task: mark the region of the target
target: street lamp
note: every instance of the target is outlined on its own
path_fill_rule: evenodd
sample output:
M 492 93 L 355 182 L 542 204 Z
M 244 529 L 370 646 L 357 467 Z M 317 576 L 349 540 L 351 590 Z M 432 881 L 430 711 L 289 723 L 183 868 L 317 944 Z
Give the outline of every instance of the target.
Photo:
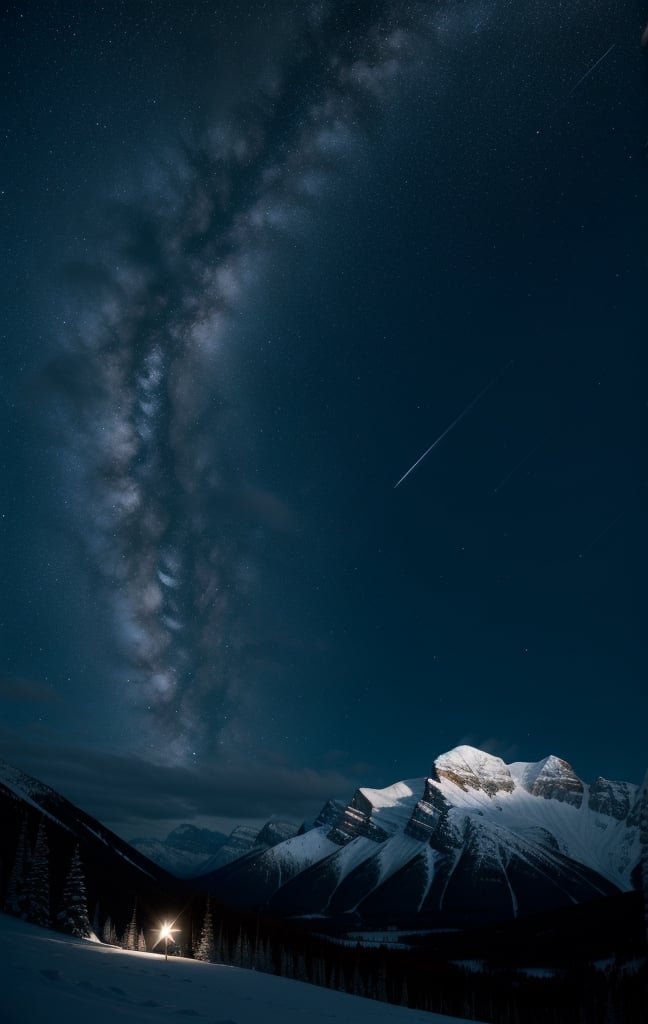
M 174 928 L 168 922 L 164 922 L 160 930 L 160 933 L 158 941 L 164 940 L 165 944 L 165 960 L 168 960 L 168 944 L 169 938 L 173 939 L 173 932 L 179 930 Z

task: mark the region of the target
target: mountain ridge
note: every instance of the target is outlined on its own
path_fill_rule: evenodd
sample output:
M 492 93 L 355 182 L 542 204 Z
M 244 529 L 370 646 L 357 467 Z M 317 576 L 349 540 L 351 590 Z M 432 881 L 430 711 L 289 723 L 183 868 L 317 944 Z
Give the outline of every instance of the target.
M 491 754 L 463 744 L 436 757 L 429 777 L 399 782 L 380 790 L 361 786 L 342 809 L 320 816 L 321 824 L 264 852 L 252 852 L 199 880 L 218 896 L 246 906 L 264 906 L 286 915 L 355 915 L 366 919 L 418 915 L 459 923 L 468 919 L 514 918 L 547 907 L 568 905 L 640 887 L 639 803 L 643 787 L 599 778 L 590 786 L 582 781 L 568 762 L 552 754 L 538 762 L 506 762 Z

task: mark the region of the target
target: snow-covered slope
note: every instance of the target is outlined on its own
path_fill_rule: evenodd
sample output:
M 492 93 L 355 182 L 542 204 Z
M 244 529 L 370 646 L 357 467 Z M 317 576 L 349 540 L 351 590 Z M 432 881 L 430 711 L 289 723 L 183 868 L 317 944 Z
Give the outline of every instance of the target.
M 103 925 L 106 912 L 103 908 L 110 906 L 113 923 L 121 933 L 132 916 L 135 903 L 142 909 L 142 918 L 159 907 L 170 909 L 182 904 L 186 899 L 185 888 L 175 879 L 99 822 L 49 787 L 16 768 L 0 761 L 0 860 L 5 866 L 4 885 L 15 866 L 20 848 L 27 850 L 27 862 L 41 825 L 48 863 L 49 893 L 49 912 L 56 915 L 57 903 L 66 878 L 74 851 L 78 848 L 85 880 L 89 913 Z M 29 870 L 24 862 L 17 873 Z
M 205 880 L 214 893 L 237 904 L 265 904 L 285 913 L 338 915 L 353 912 L 365 918 L 404 920 L 426 913 L 451 926 L 476 920 L 508 917 L 594 899 L 639 885 L 639 787 L 600 779 L 590 786 L 583 783 L 566 761 L 552 755 L 539 762 L 506 764 L 503 760 L 468 746 L 460 746 L 436 758 L 430 778 L 404 781 L 382 790 L 360 788 L 347 806 L 334 815 L 329 812 L 312 831 L 255 856 L 250 854 Z
M 0 802 L 14 803 L 19 807 L 32 809 L 52 824 L 80 842 L 104 848 L 105 852 L 117 857 L 150 879 L 159 879 L 162 874 L 154 864 L 96 820 L 71 803 L 54 790 L 6 762 L 0 760 Z
M 411 1010 L 257 972 L 174 957 L 165 962 L 163 955 L 133 952 L 63 936 L 0 914 L 0 1006 L 3 1024 L 32 1024 L 43 1021 L 70 1022 L 91 1021 L 95 1024 L 158 1024 L 184 1017 L 197 1018 L 215 1024 L 280 1024 L 307 1020 L 311 1024 L 325 1024 L 333 1020 L 341 1024 L 460 1024 L 459 1019 Z

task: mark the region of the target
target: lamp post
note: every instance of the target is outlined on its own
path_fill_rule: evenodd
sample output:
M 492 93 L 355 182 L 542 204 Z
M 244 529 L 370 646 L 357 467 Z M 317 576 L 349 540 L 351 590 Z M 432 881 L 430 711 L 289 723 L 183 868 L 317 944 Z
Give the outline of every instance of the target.
M 177 930 L 172 927 L 168 922 L 164 922 L 160 930 L 159 941 L 164 939 L 165 947 L 165 960 L 168 960 L 168 944 L 169 938 L 173 939 L 173 931 Z

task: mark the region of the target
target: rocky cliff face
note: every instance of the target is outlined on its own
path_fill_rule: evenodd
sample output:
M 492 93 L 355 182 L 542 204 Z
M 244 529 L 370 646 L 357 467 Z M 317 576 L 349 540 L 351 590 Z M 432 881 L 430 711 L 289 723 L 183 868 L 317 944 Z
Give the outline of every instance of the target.
M 310 827 L 313 828 L 319 828 L 327 825 L 332 826 L 344 811 L 345 807 L 344 803 L 338 800 L 328 800 L 323 807 Z M 303 832 L 309 830 L 305 823 L 300 830 Z
M 551 754 L 550 756 L 541 761 L 533 764 L 517 764 L 511 766 L 517 776 L 519 782 L 531 795 L 572 804 L 576 807 L 580 807 L 583 799 L 584 789 L 583 783 L 577 776 L 569 763 Z
M 359 789 L 354 795 L 351 802 L 338 817 L 328 835 L 333 841 L 342 846 L 361 836 L 380 842 L 387 838 L 387 833 L 372 821 L 373 807 L 368 797 Z
M 636 788 L 628 783 L 624 782 L 614 782 L 600 777 L 590 786 L 589 795 L 589 806 L 592 811 L 612 817 L 620 821 L 626 819 L 630 812 Z
M 441 778 L 436 772 L 436 778 L 427 778 L 423 797 L 418 801 L 406 826 L 406 834 L 421 841 L 426 841 L 433 845 L 438 841 L 448 846 L 456 845 L 460 840 L 455 834 L 450 819 L 450 813 L 452 806 L 448 801 L 439 786 L 435 784 Z
M 296 835 L 298 831 L 298 826 L 293 823 L 288 822 L 271 820 L 267 822 L 257 834 L 254 845 L 259 847 L 266 848 L 272 847 Z

